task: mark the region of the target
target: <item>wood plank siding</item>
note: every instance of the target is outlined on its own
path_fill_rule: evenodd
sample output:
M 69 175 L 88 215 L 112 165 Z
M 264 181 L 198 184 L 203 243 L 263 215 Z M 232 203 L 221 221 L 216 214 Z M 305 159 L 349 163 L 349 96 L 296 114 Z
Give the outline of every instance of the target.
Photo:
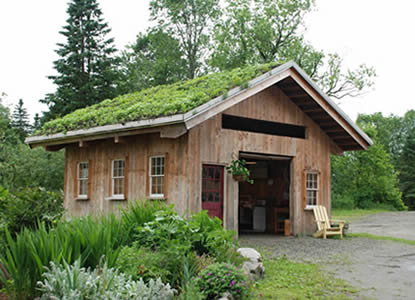
M 315 227 L 312 210 L 305 210 L 302 203 L 302 198 L 304 191 L 302 181 L 303 170 L 311 170 L 320 172 L 320 205 L 325 205 L 330 213 L 331 206 L 330 195 L 331 191 L 330 160 L 331 149 L 336 148 L 325 132 L 302 111 L 278 87 L 272 87 L 247 99 L 225 111 L 225 114 L 303 126 L 307 128 L 306 139 L 291 138 L 231 130 L 221 129 L 221 114 L 211 118 L 189 131 L 189 143 L 191 151 L 191 161 L 194 165 L 189 176 L 192 180 L 190 193 L 193 204 L 192 209 L 200 209 L 200 166 L 205 163 L 214 163 L 225 164 L 238 157 L 240 151 L 288 156 L 292 157 L 290 208 L 291 224 L 293 233 L 311 233 L 315 231 Z M 225 189 L 225 220 L 227 228 L 238 230 L 238 183 L 227 173 Z
M 341 152 L 324 131 L 289 98 L 278 87 L 273 86 L 248 98 L 224 111 L 224 114 L 302 126 L 306 127 L 306 139 L 277 136 L 232 130 L 222 129 L 222 113 L 217 114 L 191 129 L 185 134 L 177 138 L 161 138 L 159 133 L 150 133 L 124 137 L 116 143 L 114 138 L 90 141 L 81 147 L 78 143 L 66 146 L 65 194 L 64 207 L 74 216 L 109 212 L 119 205 L 123 206 L 133 199 L 147 199 L 149 195 L 149 156 L 168 154 L 167 166 L 165 170 L 167 202 L 175 205 L 179 213 L 183 214 L 201 210 L 202 164 L 214 164 L 225 165 L 237 157 L 241 151 L 286 156 L 292 157 L 291 168 L 290 210 L 291 233 L 311 233 L 315 231 L 312 210 L 305 210 L 302 203 L 304 191 L 302 181 L 304 170 L 320 171 L 320 205 L 326 206 L 330 215 L 330 193 L 331 189 L 330 178 L 330 152 Z M 104 200 L 111 195 L 111 160 L 128 157 L 128 174 L 127 201 Z M 226 173 L 224 183 L 224 226 L 230 229 L 238 230 L 238 184 Z M 91 184 L 89 200 L 76 200 L 77 162 L 91 161 Z
M 160 134 L 152 133 L 123 138 L 123 143 L 114 143 L 114 139 L 109 139 L 89 142 L 87 147 L 80 148 L 76 143 L 66 147 L 66 169 L 64 206 L 70 214 L 76 216 L 109 212 L 119 206 L 125 206 L 130 200 L 143 200 L 149 198 L 149 157 L 157 155 L 168 155 L 166 171 L 165 194 L 168 198 L 168 203 L 173 203 L 180 213 L 185 213 L 188 207 L 187 164 L 187 135 L 174 139 L 160 138 Z M 125 162 L 129 165 L 125 168 L 127 175 L 127 201 L 108 200 L 104 199 L 111 196 L 111 160 L 116 159 L 124 159 L 128 157 Z M 88 196 L 89 200 L 76 200 L 76 174 L 78 161 L 93 161 L 90 180 L 92 185 L 91 192 Z

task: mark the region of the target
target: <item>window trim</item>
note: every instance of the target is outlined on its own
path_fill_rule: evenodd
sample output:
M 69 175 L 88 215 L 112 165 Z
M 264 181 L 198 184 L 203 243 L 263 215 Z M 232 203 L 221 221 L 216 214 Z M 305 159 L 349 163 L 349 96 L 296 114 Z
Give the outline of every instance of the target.
M 306 204 L 305 209 L 308 210 L 312 210 L 314 206 L 315 207 L 319 205 L 320 187 L 320 172 L 318 171 L 306 171 L 305 174 L 305 198 Z M 317 177 L 317 188 L 308 188 L 307 185 L 307 179 L 309 174 L 316 175 Z M 309 190 L 312 191 L 316 191 L 316 204 L 309 204 L 308 201 L 307 193 Z
M 149 177 L 149 195 L 150 199 L 165 199 L 166 178 L 165 174 L 166 168 L 166 155 L 154 155 L 149 157 L 149 173 L 148 171 Z M 152 159 L 155 158 L 163 158 L 163 175 L 152 175 Z M 153 194 L 152 191 L 152 178 L 155 177 L 163 177 L 163 193 L 161 194 Z
M 114 200 L 118 199 L 121 200 L 125 199 L 125 184 L 126 176 L 125 172 L 126 168 L 126 159 L 124 158 L 120 158 L 116 159 L 113 159 L 111 162 L 111 197 L 106 198 L 109 199 Z M 124 175 L 122 176 L 114 177 L 114 162 L 116 161 L 124 161 L 124 166 L 123 171 Z M 115 189 L 114 179 L 119 179 L 122 178 L 123 180 L 122 189 L 122 193 L 120 194 L 114 194 L 114 187 Z
M 76 200 L 87 200 L 89 199 L 88 190 L 88 186 L 90 178 L 89 177 L 89 167 L 90 169 L 89 162 L 87 161 L 79 161 L 77 164 L 77 174 L 76 178 L 77 184 L 76 196 Z M 87 166 L 88 172 L 88 176 L 85 178 L 80 178 L 80 168 L 81 164 L 86 164 Z M 80 194 L 81 186 L 81 181 L 85 181 L 86 179 L 86 193 L 84 194 Z

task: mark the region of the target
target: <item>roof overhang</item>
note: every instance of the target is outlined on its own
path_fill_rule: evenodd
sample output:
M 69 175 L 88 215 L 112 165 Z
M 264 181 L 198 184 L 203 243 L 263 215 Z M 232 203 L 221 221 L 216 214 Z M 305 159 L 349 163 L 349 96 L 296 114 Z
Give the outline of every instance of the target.
M 176 138 L 182 135 L 195 126 L 252 96 L 272 86 L 278 86 L 301 109 L 326 132 L 336 145 L 344 151 L 367 149 L 372 143 L 371 139 L 326 95 L 316 85 L 295 62 L 288 62 L 250 81 L 247 88 L 234 88 L 227 93 L 226 97 L 220 96 L 186 113 L 144 120 L 129 122 L 122 124 L 108 125 L 43 136 L 35 136 L 29 137 L 24 141 L 32 147 L 43 146 L 50 150 L 55 150 L 71 143 L 109 138 L 117 136 L 125 136 L 153 132 L 160 132 L 161 137 Z

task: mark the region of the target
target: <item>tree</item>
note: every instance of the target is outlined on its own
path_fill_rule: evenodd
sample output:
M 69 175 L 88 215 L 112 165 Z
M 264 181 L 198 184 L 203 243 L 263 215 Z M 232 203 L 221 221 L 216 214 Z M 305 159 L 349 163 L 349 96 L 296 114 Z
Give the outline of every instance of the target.
M 13 126 L 8 108 L 3 105 L 0 97 L 0 186 L 4 187 L 12 191 L 18 190 L 28 187 L 42 187 L 48 190 L 57 191 L 63 189 L 64 162 L 65 160 L 63 151 L 53 153 L 47 152 L 40 148 L 32 150 L 26 145 L 22 141 L 19 135 L 19 131 Z
M 403 147 L 402 154 L 400 158 L 400 183 L 404 201 L 409 208 L 410 209 L 415 210 L 415 128 L 412 128 L 407 137 Z
M 404 145 L 408 135 L 411 131 L 415 129 L 415 110 L 410 110 L 402 117 L 394 115 L 384 116 L 381 112 L 367 115 L 365 114 L 358 114 L 357 123 L 364 127 L 374 127 L 378 133 L 377 136 L 377 141 L 384 146 L 386 151 L 390 154 L 393 163 L 399 171 L 399 166 L 400 156 L 403 150 Z
M 214 37 L 214 42 L 210 59 L 210 66 L 220 70 L 229 69 L 253 63 L 264 63 L 274 61 L 284 62 L 290 60 L 296 61 L 308 74 L 313 79 L 318 82 L 324 91 L 330 96 L 340 99 L 346 96 L 357 96 L 373 84 L 372 78 L 376 75 L 374 69 L 363 65 L 356 70 L 348 70 L 344 72 L 341 58 L 336 54 L 325 54 L 322 50 L 317 50 L 304 40 L 303 33 L 306 29 L 303 23 L 304 17 L 313 7 L 314 1 L 310 0 L 297 0 L 293 1 L 279 0 L 227 0 L 225 15 L 215 28 Z
M 110 30 L 107 23 L 103 20 L 101 11 L 96 0 L 70 0 L 67 12 L 69 16 L 66 24 L 60 32 L 66 39 L 66 44 L 59 43 L 56 51 L 60 58 L 54 62 L 54 67 L 59 75 L 49 76 L 57 86 L 56 93 L 47 94 L 41 102 L 46 103 L 50 109 L 43 117 L 43 122 L 67 114 L 77 109 L 94 104 L 106 99 L 115 97 L 117 93 L 115 83 L 118 76 L 117 65 L 118 59 L 113 56 L 116 51 L 113 38 L 106 38 Z
M 36 131 L 40 129 L 41 127 L 41 121 L 40 117 L 38 113 L 36 113 L 33 121 L 33 126 L 32 126 L 34 131 Z
M 210 34 L 213 26 L 220 15 L 220 0 L 152 0 L 150 3 L 151 17 L 153 21 L 157 21 L 159 29 L 166 32 L 179 41 L 180 49 L 184 56 L 185 60 L 186 74 L 186 78 L 191 79 L 200 75 L 203 70 L 203 59 L 207 52 L 210 40 Z
M 375 142 L 367 151 L 362 151 L 346 152 L 344 156 L 332 156 L 332 194 L 334 207 L 351 208 L 366 208 L 375 207 L 379 205 L 384 205 L 401 210 L 406 208 L 402 200 L 402 195 L 398 186 L 398 177 L 389 155 L 382 145 L 377 142 L 377 133 L 375 128 L 366 127 L 365 130 Z
M 150 30 L 145 34 L 139 34 L 134 44 L 127 46 L 127 51 L 124 51 L 121 60 L 121 69 L 122 75 L 119 85 L 122 92 L 126 93 L 136 91 L 153 86 L 173 83 L 186 78 L 186 68 L 185 70 L 186 61 L 183 59 L 184 55 L 181 50 L 179 41 L 167 33 L 156 29 L 158 30 Z
M 22 99 L 20 99 L 17 105 L 16 105 L 12 115 L 12 123 L 11 121 L 12 126 L 16 129 L 21 140 L 24 141 L 25 137 L 29 134 L 31 130 L 31 126 L 29 122 L 29 116 L 27 112 L 27 109 L 23 107 L 24 104 Z

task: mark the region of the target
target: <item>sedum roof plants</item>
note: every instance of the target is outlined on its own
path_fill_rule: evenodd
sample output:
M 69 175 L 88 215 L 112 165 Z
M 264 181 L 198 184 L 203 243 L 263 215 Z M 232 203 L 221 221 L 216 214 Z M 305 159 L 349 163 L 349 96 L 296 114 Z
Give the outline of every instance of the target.
M 173 115 L 187 112 L 221 95 L 226 95 L 229 90 L 238 86 L 244 86 L 251 80 L 269 71 L 273 68 L 277 66 L 277 62 L 259 65 L 239 68 L 228 71 L 206 75 L 190 80 L 179 82 L 169 85 L 162 85 L 146 89 L 136 92 L 119 96 L 113 99 L 108 99 L 94 105 L 81 109 L 79 109 L 61 118 L 56 119 L 46 123 L 35 135 L 47 135 L 81 129 L 87 129 L 99 126 L 122 123 Z

